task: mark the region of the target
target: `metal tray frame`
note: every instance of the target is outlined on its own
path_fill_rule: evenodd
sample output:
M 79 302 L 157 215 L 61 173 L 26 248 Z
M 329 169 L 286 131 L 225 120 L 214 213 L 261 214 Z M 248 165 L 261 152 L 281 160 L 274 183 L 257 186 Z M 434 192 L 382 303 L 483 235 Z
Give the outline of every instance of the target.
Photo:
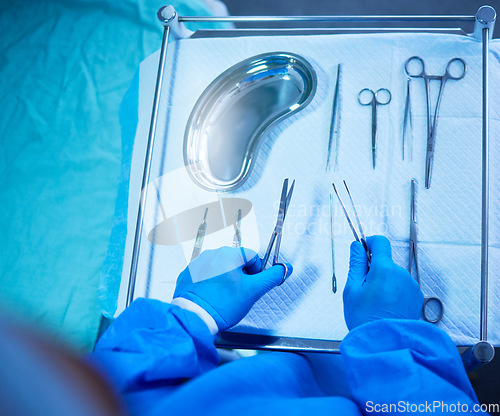
M 481 271 L 480 326 L 480 339 L 474 346 L 469 346 L 461 355 L 468 370 L 493 360 L 494 348 L 487 340 L 488 282 L 488 240 L 489 218 L 489 129 L 488 62 L 489 41 L 492 37 L 496 16 L 495 10 L 490 6 L 481 6 L 475 15 L 457 15 L 441 16 L 437 15 L 363 16 L 225 16 L 221 17 L 209 16 L 178 16 L 173 6 L 164 6 L 158 12 L 158 17 L 164 27 L 161 50 L 144 165 L 141 190 L 143 188 L 139 202 L 128 286 L 126 306 L 134 299 L 135 284 L 147 194 L 154 145 L 159 104 L 169 37 L 171 33 L 178 38 L 194 37 L 315 34 L 346 33 L 414 32 L 451 33 L 474 37 L 482 42 L 482 216 L 481 239 Z M 216 345 L 223 348 L 258 349 L 289 351 L 339 353 L 339 341 L 278 337 L 230 332 L 225 332 L 219 335 Z M 308 28 L 307 24 L 318 23 L 339 23 L 440 22 L 474 22 L 474 32 L 470 34 L 459 28 L 452 29 L 442 28 Z M 297 29 L 216 29 L 191 32 L 184 27 L 184 22 L 207 23 L 219 22 L 236 23 L 266 23 L 285 22 L 302 25 Z M 466 348 L 460 347 L 462 351 Z

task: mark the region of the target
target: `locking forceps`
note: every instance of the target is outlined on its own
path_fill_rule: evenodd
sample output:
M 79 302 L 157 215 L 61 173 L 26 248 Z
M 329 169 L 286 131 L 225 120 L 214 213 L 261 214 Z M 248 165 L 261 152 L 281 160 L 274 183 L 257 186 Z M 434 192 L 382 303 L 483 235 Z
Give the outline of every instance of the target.
M 347 191 L 350 200 L 353 208 L 359 231 L 361 238 L 358 235 L 349 215 L 341 198 L 336 188 L 334 183 L 332 183 L 333 188 L 337 196 L 342 207 L 347 220 L 350 227 L 353 233 L 355 239 L 362 244 L 367 254 L 368 264 L 370 266 L 371 258 L 371 254 L 369 249 L 367 245 L 366 238 L 358 215 L 357 210 L 350 192 L 345 180 L 343 182 Z
M 405 62 L 405 71 L 408 76 L 412 78 L 423 78 L 425 85 L 427 113 L 427 146 L 426 157 L 425 180 L 425 187 L 430 189 L 436 139 L 436 131 L 439 109 L 445 85 L 447 80 L 454 80 L 458 81 L 464 77 L 467 71 L 467 66 L 464 60 L 460 58 L 456 58 L 449 60 L 444 75 L 428 75 L 425 70 L 425 65 L 423 59 L 418 56 L 412 56 Z M 434 113 L 434 117 L 431 122 L 430 84 L 430 80 L 435 80 L 440 81 L 439 91 Z M 461 69 L 458 75 L 452 75 L 452 67 L 456 61 Z M 410 68 L 411 62 L 417 62 L 421 67 L 420 71 L 413 72 Z
M 413 262 L 415 262 L 416 276 L 416 280 L 421 289 L 421 284 L 419 272 L 418 261 L 417 238 L 417 228 L 416 205 L 416 180 L 412 178 L 411 185 L 411 201 L 410 224 L 410 244 L 409 263 L 408 270 L 411 276 Z M 440 321 L 443 315 L 444 310 L 442 301 L 437 297 L 424 297 L 422 312 L 424 320 L 431 323 L 436 323 Z M 436 312 L 432 314 L 431 307 L 434 303 Z
M 285 274 L 283 280 L 280 284 L 284 282 L 288 273 L 288 269 L 286 264 L 278 262 L 279 253 L 282 235 L 284 221 L 293 192 L 295 181 L 295 179 L 288 191 L 288 178 L 286 178 L 283 184 L 278 213 L 277 221 L 270 240 L 265 254 L 261 264 L 261 272 L 265 269 L 270 257 L 273 246 L 274 244 L 275 246 L 273 261 L 272 265 L 278 264 L 285 267 Z

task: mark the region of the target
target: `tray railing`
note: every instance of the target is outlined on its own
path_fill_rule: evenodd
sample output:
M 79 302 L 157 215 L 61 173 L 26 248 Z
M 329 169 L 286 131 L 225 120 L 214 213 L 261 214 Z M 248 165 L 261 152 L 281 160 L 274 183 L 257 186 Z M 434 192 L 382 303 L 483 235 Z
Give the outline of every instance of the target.
M 489 42 L 492 37 L 496 18 L 496 10 L 490 6 L 481 6 L 475 15 L 431 15 L 339 16 L 178 16 L 172 5 L 160 8 L 157 15 L 164 27 L 146 151 L 134 239 L 126 303 L 127 307 L 134 299 L 136 277 L 145 211 L 157 122 L 160 97 L 169 38 L 171 34 L 177 38 L 197 37 L 196 33 L 187 29 L 183 23 L 261 23 L 284 22 L 302 25 L 299 29 L 221 29 L 200 31 L 202 36 L 238 36 L 267 33 L 280 34 L 302 34 L 304 30 L 310 33 L 359 33 L 382 32 L 427 32 L 454 33 L 475 38 L 482 43 L 482 205 L 481 228 L 481 269 L 480 326 L 480 339 L 476 344 L 462 349 L 462 359 L 467 370 L 473 369 L 491 361 L 494 356 L 494 348 L 487 340 L 488 284 L 489 181 L 489 97 L 488 92 L 489 70 Z M 220 335 L 217 345 L 226 348 L 240 348 L 319 352 L 339 352 L 340 341 L 314 340 L 252 335 L 227 332 Z M 468 35 L 462 28 L 315 28 L 304 29 L 308 25 L 320 23 L 392 23 L 395 22 L 423 22 L 428 23 L 443 22 L 474 23 L 474 31 Z

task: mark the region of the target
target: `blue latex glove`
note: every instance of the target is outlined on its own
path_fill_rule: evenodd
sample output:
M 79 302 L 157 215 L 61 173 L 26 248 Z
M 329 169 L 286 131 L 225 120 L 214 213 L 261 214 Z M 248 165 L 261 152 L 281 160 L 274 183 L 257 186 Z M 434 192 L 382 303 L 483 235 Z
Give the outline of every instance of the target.
M 351 249 L 348 279 L 343 294 L 345 323 L 350 330 L 362 324 L 382 318 L 411 319 L 419 320 L 423 303 L 423 295 L 417 283 L 407 271 L 393 262 L 391 252 L 391 246 L 389 240 L 382 236 L 367 237 L 367 244 L 372 254 L 370 267 L 367 274 L 368 265 L 366 252 L 361 243 L 356 241 L 351 244 Z
M 173 298 L 181 297 L 189 300 L 198 305 L 211 315 L 217 324 L 220 332 L 238 323 L 249 311 L 255 302 L 266 293 L 283 281 L 285 270 L 283 266 L 277 265 L 260 272 L 261 260 L 255 251 L 242 248 L 223 247 L 215 250 L 207 250 L 189 264 L 179 276 Z M 292 266 L 287 263 L 288 273 L 287 278 L 292 272 Z

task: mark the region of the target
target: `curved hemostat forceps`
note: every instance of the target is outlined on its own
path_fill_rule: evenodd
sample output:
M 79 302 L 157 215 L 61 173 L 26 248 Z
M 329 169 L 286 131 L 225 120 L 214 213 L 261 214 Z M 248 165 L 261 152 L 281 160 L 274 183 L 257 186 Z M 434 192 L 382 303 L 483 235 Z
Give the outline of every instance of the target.
M 270 240 L 264 257 L 261 264 L 261 272 L 265 269 L 271 253 L 274 244 L 276 243 L 272 265 L 281 265 L 285 267 L 285 274 L 280 285 L 284 282 L 288 274 L 288 269 L 285 263 L 278 263 L 278 259 L 281 241 L 284 221 L 294 188 L 295 179 L 288 191 L 288 178 L 284 180 L 281 195 L 277 221 Z
M 444 89 L 447 80 L 459 80 L 463 78 L 467 71 L 467 66 L 464 60 L 460 58 L 456 58 L 449 60 L 444 75 L 428 75 L 425 70 L 425 65 L 423 59 L 417 56 L 412 56 L 405 62 L 405 71 L 408 76 L 412 78 L 423 78 L 425 82 L 427 114 L 427 148 L 426 157 L 425 180 L 425 187 L 430 189 L 435 148 L 436 136 L 436 131 L 439 109 Z M 440 87 L 434 113 L 434 117 L 431 122 L 430 84 L 431 79 L 440 81 Z M 418 62 L 422 70 L 413 72 L 410 68 L 410 62 Z M 460 73 L 456 75 L 452 75 L 452 67 L 455 62 L 459 63 L 457 67 L 461 67 Z
M 413 261 L 415 262 L 416 276 L 417 283 L 421 286 L 418 263 L 417 236 L 416 198 L 416 183 L 415 179 L 412 179 L 411 184 L 411 203 L 410 226 L 410 247 L 408 271 L 411 275 Z M 440 321 L 443 315 L 444 310 L 442 301 L 436 297 L 424 297 L 422 312 L 424 320 L 431 323 L 436 323 Z M 432 304 L 436 305 L 437 312 L 431 314 L 431 306 Z
M 341 198 L 336 188 L 334 183 L 332 183 L 333 188 L 337 196 L 345 214 L 346 218 L 353 233 L 355 239 L 362 244 L 367 254 L 368 264 L 370 266 L 371 258 L 371 254 L 366 242 L 366 238 L 358 215 L 357 210 L 350 192 L 345 180 L 343 182 L 347 191 L 350 200 L 353 208 L 359 231 L 361 238 L 358 235 L 349 215 Z

